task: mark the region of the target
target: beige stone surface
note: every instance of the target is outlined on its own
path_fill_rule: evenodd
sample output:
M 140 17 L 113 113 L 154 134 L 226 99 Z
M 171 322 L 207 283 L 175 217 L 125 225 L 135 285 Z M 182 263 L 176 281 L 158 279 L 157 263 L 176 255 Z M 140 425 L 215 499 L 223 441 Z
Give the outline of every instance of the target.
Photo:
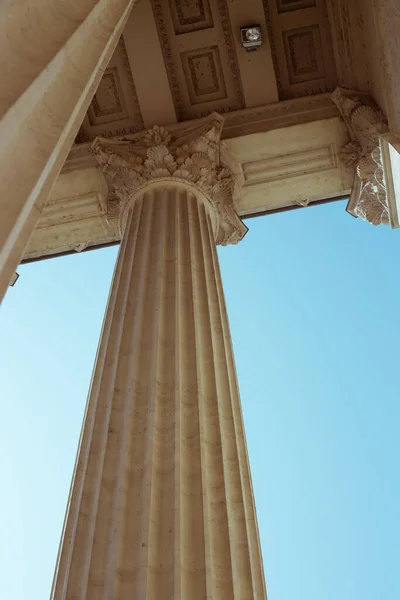
M 120 239 L 117 217 L 110 214 L 108 210 L 108 188 L 101 171 L 94 166 L 79 170 L 60 174 L 47 203 L 42 212 L 25 254 L 26 258 L 32 259 L 53 255 L 56 248 L 59 254 L 73 250 L 79 252 L 90 246 L 102 245 Z
M 124 30 L 123 36 L 128 56 L 129 63 L 136 91 L 145 128 L 158 124 L 169 124 L 177 121 L 174 103 L 165 65 L 161 46 L 150 0 L 141 0 L 137 5 L 128 20 Z M 145 60 L 143 60 L 143 51 L 145 47 Z
M 143 189 L 133 198 L 114 276 L 94 372 L 52 596 L 53 600 L 99 600 L 140 598 L 150 600 L 204 600 L 207 596 L 216 600 L 265 600 L 266 596 L 240 404 L 227 316 L 215 244 L 215 214 L 208 199 L 187 184 L 170 180 Z
M 399 132 L 400 128 L 400 10 L 398 0 L 327 0 L 328 13 L 332 35 L 338 81 L 339 86 L 349 89 L 354 89 L 369 93 L 371 97 L 385 113 L 391 131 Z
M 301 99 L 289 103 L 300 104 L 294 113 L 283 110 L 285 103 L 278 104 L 279 111 L 264 113 L 264 121 L 254 123 L 269 130 L 224 140 L 221 145 L 222 159 L 235 171 L 237 184 L 234 200 L 235 209 L 242 217 L 294 206 L 303 206 L 318 200 L 340 197 L 350 193 L 354 178 L 354 170 L 339 161 L 340 148 L 350 139 L 346 127 L 339 117 L 334 117 L 303 123 L 307 116 L 321 116 L 327 111 L 324 98 L 317 110 L 300 111 L 305 102 Z M 25 254 L 26 260 L 64 252 L 120 240 L 115 217 L 107 208 L 107 195 L 104 191 L 104 181 L 100 172 L 96 174 L 94 158 L 83 147 L 77 146 L 67 162 L 62 175 L 56 184 Z M 101 191 L 102 202 L 93 202 L 92 185 Z M 226 117 L 223 132 L 227 128 L 240 127 Z M 58 227 L 54 219 L 49 223 L 48 214 L 59 215 Z M 336 108 L 329 98 L 329 109 L 333 115 Z M 81 213 L 84 206 L 90 207 L 90 213 Z M 68 185 L 73 185 L 73 193 L 68 190 Z M 87 172 L 91 172 L 91 179 L 86 177 Z M 271 119 L 271 125 L 266 117 L 268 113 Z M 297 120 L 299 125 L 289 125 Z M 175 131 L 181 131 L 183 124 Z
M 279 97 L 274 67 L 273 48 L 268 35 L 268 26 L 262 0 L 232 0 L 227 3 L 230 21 L 233 32 L 233 36 L 243 90 L 245 106 L 249 108 L 277 102 Z M 250 24 L 261 24 L 263 43 L 259 50 L 255 52 L 248 52 L 242 47 L 239 32 L 241 27 Z
M 376 46 L 375 61 L 379 60 L 374 73 L 373 83 L 377 102 L 383 96 L 381 108 L 385 111 L 391 131 L 400 132 L 400 6 L 398 0 L 383 0 L 375 1 L 372 8 L 371 3 L 364 0 L 366 14 L 373 10 Z M 369 61 L 374 60 L 370 50 Z
M 346 127 L 338 117 L 284 128 L 237 138 L 223 142 L 238 167 L 237 173 L 240 184 L 240 192 L 235 200 L 235 206 L 239 215 L 244 216 L 262 213 L 296 205 L 303 206 L 318 200 L 345 196 L 351 190 L 353 179 L 353 170 L 348 168 L 339 161 L 339 152 L 341 147 L 349 138 Z
M 2 31 L 0 46 L 0 70 L 3 82 L 0 100 L 0 250 L 0 298 L 4 295 L 11 277 L 21 258 L 39 215 L 65 159 L 100 79 L 102 73 L 112 54 L 134 1 L 130 0 L 103 0 L 97 1 L 45 0 L 35 3 L 10 0 L 0 5 L 0 20 Z
M 369 90 L 368 57 L 371 47 L 374 43 L 374 39 L 370 37 L 368 30 L 369 26 L 366 16 L 364 6 L 368 4 L 371 9 L 373 3 L 369 0 L 336 0 L 327 0 L 326 4 L 332 39 L 338 85 L 350 89 L 354 89 L 366 92 Z M 376 56 L 376 47 L 371 54 L 374 60 Z

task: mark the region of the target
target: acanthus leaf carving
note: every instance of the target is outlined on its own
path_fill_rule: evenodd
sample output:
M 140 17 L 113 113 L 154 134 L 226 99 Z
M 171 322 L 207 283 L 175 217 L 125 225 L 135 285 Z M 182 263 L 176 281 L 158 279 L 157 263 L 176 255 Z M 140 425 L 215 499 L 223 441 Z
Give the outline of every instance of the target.
M 205 195 L 213 208 L 218 226 L 216 234 L 216 243 L 224 245 L 239 242 L 248 230 L 235 212 L 232 197 L 235 181 L 235 177 L 229 169 L 220 164 L 220 141 L 223 123 L 223 118 L 215 113 L 195 124 L 191 124 L 174 134 L 163 127 L 155 126 L 147 131 L 113 140 L 102 138 L 96 138 L 92 145 L 92 151 L 103 172 L 109 187 L 109 201 L 115 213 L 117 203 L 119 207 L 121 230 L 122 231 L 131 199 L 138 190 L 147 184 L 158 181 L 174 180 L 192 184 Z
M 349 131 L 352 141 L 346 144 L 341 148 L 340 157 L 344 164 L 355 167 L 355 180 L 349 204 L 355 215 L 375 225 L 390 223 L 390 218 L 382 162 L 380 143 L 380 136 L 388 131 L 388 126 L 383 113 L 376 105 L 366 104 L 358 97 L 354 95 L 348 96 L 343 89 L 337 88 L 333 94 L 332 99 L 342 116 Z

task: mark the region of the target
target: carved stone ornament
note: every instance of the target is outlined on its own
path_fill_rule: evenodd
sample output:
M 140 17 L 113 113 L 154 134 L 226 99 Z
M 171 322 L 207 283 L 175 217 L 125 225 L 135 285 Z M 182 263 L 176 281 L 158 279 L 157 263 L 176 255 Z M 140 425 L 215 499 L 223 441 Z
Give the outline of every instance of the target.
M 349 211 L 374 225 L 389 224 L 390 220 L 386 189 L 382 164 L 380 141 L 380 136 L 388 131 L 388 126 L 383 113 L 377 106 L 365 103 L 356 96 L 345 96 L 346 91 L 337 88 L 333 94 L 332 98 L 347 125 L 352 141 L 346 144 L 341 148 L 340 157 L 345 164 L 355 167 L 356 174 L 353 188 L 348 207 Z
M 188 183 L 194 186 L 206 196 L 215 211 L 218 230 L 216 234 L 216 243 L 224 245 L 240 241 L 248 229 L 241 221 L 234 210 L 232 195 L 235 179 L 231 171 L 220 164 L 220 140 L 223 123 L 223 118 L 215 113 L 171 134 L 166 128 L 155 126 L 147 131 L 113 140 L 98 138 L 93 142 L 92 150 L 103 172 L 109 187 L 109 203 L 114 214 L 118 211 L 120 215 L 120 226 L 122 231 L 131 199 L 138 190 L 150 183 L 167 180 Z

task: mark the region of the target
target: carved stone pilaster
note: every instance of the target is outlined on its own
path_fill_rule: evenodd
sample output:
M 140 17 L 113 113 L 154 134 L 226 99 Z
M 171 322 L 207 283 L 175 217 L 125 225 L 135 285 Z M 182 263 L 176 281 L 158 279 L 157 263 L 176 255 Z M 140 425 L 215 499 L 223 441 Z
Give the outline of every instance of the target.
M 109 187 L 109 202 L 114 215 L 119 211 L 121 231 L 123 230 L 127 214 L 137 193 L 151 183 L 167 181 L 183 182 L 199 190 L 208 200 L 213 207 L 216 218 L 216 243 L 224 245 L 240 242 L 247 229 L 235 212 L 232 197 L 235 180 L 233 173 L 227 168 L 220 164 L 220 140 L 224 119 L 214 112 L 208 117 L 189 125 L 184 129 L 171 133 L 167 128 L 156 126 L 147 131 L 117 139 L 96 138 L 92 146 L 93 152 L 104 174 Z
M 356 96 L 347 96 L 344 90 L 337 88 L 332 97 L 347 126 L 352 140 L 341 148 L 340 158 L 346 165 L 355 167 L 355 180 L 348 207 L 349 212 L 375 225 L 390 223 L 389 211 L 382 162 L 380 143 L 380 136 L 388 131 L 388 126 L 383 113 L 376 105 L 366 103 Z

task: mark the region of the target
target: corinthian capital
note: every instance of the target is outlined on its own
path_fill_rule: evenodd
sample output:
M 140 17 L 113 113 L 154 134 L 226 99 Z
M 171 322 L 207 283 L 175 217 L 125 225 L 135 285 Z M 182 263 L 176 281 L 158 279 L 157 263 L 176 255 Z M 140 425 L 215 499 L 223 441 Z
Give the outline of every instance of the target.
M 336 105 L 346 124 L 352 141 L 342 147 L 340 157 L 345 164 L 355 167 L 355 181 L 348 207 L 349 211 L 374 225 L 390 223 L 388 202 L 382 163 L 380 136 L 388 131 L 388 126 L 383 113 L 377 106 L 371 103 L 365 103 L 355 95 L 347 96 L 344 90 L 337 88 L 331 98 Z
M 184 182 L 188 186 L 196 188 L 206 197 L 212 206 L 217 218 L 216 243 L 224 245 L 240 241 L 247 230 L 234 210 L 232 194 L 235 181 L 233 173 L 220 163 L 220 140 L 224 119 L 215 113 L 208 117 L 175 131 L 170 131 L 166 128 L 155 126 L 147 131 L 113 140 L 98 138 L 93 142 L 92 150 L 104 174 L 109 187 L 109 202 L 114 214 L 119 214 L 123 220 L 126 213 L 138 192 L 150 183 L 168 181 Z

